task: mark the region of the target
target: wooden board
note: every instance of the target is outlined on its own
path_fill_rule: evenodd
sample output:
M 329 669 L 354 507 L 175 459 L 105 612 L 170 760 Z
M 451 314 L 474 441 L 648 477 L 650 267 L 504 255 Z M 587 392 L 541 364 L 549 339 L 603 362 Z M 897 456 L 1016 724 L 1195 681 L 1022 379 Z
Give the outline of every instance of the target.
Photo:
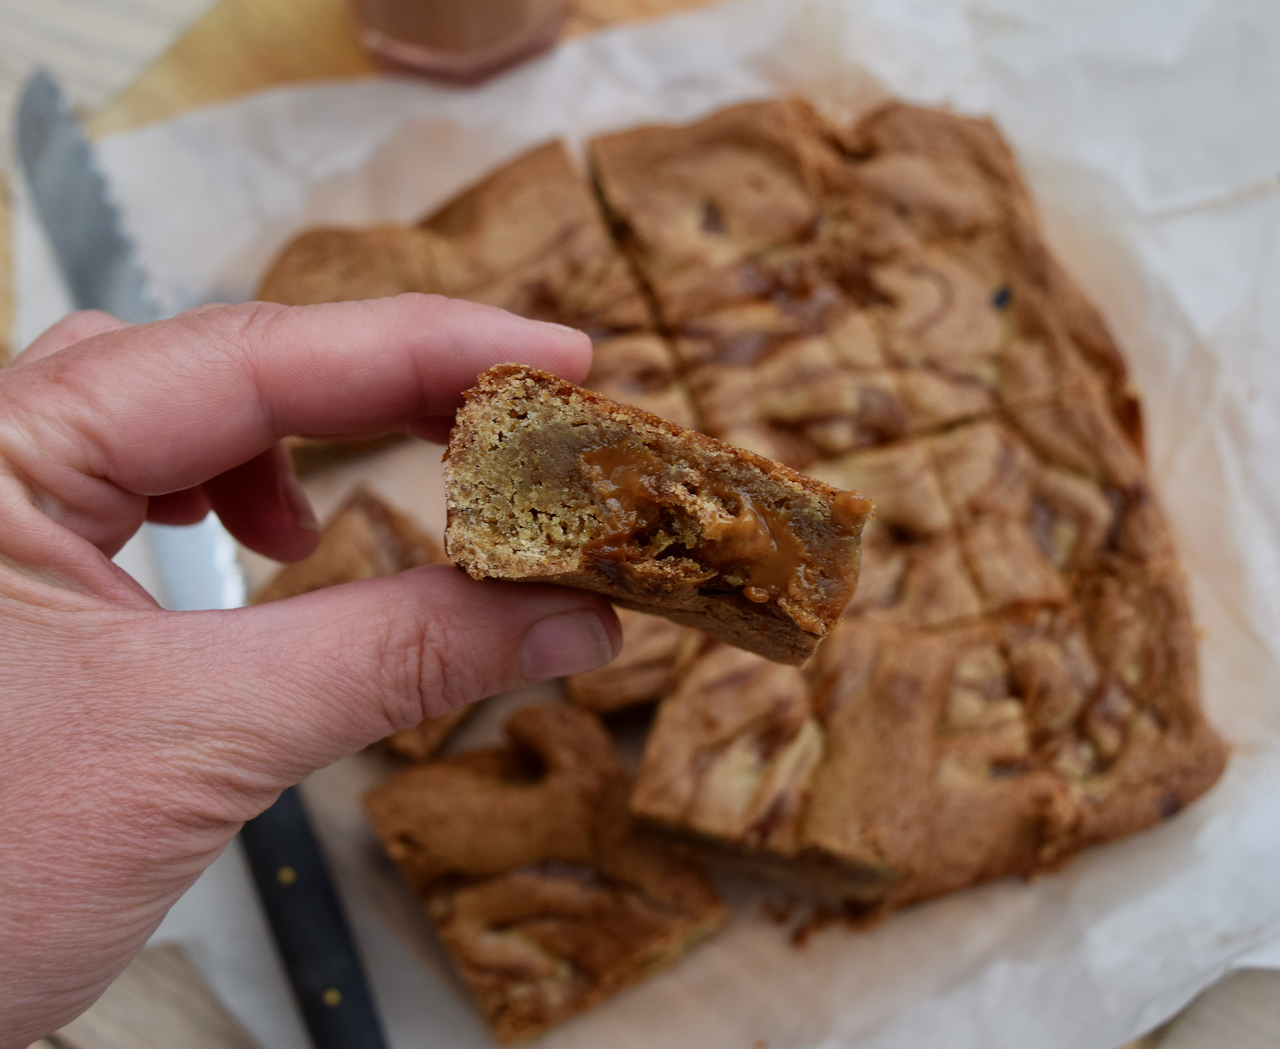
M 260 1049 L 259 1044 L 218 1001 L 200 973 L 177 945 L 167 945 L 144 950 L 89 1011 L 47 1039 L 57 1049 L 248 1049 Z

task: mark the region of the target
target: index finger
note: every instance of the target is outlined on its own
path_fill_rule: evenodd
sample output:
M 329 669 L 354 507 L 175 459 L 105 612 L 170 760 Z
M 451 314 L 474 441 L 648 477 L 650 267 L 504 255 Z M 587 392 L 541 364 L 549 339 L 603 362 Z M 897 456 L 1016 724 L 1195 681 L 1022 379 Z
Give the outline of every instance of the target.
M 427 416 L 451 416 L 479 372 L 504 360 L 525 362 L 574 380 L 586 374 L 592 353 L 586 335 L 561 326 L 522 319 L 498 309 L 435 296 L 408 294 L 389 299 L 295 307 L 261 304 L 203 307 L 168 321 L 101 334 L 51 356 L 5 374 L 0 385 L 1 416 L 21 427 L 25 440 L 0 443 L 0 452 L 29 460 L 19 464 L 28 479 L 63 501 L 77 502 L 75 476 L 106 481 L 132 494 L 155 495 L 191 487 L 251 459 L 280 437 L 295 433 L 356 434 L 393 429 Z

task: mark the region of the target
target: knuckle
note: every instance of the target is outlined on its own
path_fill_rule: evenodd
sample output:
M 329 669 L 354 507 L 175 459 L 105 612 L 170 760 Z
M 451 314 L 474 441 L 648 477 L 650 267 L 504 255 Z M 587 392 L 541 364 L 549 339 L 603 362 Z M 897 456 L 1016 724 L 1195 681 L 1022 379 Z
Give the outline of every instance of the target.
M 393 724 L 403 727 L 446 713 L 480 698 L 483 693 L 483 683 L 472 660 L 465 658 L 467 646 L 464 630 L 441 615 L 430 615 L 409 629 L 391 624 L 384 653 L 384 665 L 392 674 L 388 689 L 391 708 L 386 712 Z

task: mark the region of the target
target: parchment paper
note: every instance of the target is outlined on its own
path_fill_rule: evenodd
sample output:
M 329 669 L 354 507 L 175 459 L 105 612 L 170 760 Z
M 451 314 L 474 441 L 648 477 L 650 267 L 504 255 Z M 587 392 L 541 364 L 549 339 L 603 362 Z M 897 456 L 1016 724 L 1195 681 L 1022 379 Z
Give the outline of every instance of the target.
M 1018 152 L 1059 255 L 1098 304 L 1121 342 L 1144 399 L 1152 473 L 1175 529 L 1200 627 L 1205 703 L 1235 750 L 1226 777 L 1209 795 L 1156 830 L 1087 852 L 1056 876 L 985 886 L 900 913 L 867 933 L 829 928 L 797 951 L 758 906 L 779 892 L 726 878 L 735 916 L 723 933 L 675 967 L 544 1038 L 545 1047 L 800 1047 L 1108 1049 L 1156 1024 L 1232 966 L 1280 963 L 1280 391 L 1280 107 L 1280 8 L 1268 0 L 1126 0 L 1126 4 L 999 0 L 753 0 L 569 43 L 547 58 L 472 92 L 382 80 L 279 90 L 104 142 L 103 163 L 162 294 L 172 308 L 248 296 L 273 253 L 307 224 L 412 220 L 498 163 L 555 134 L 579 144 L 589 135 L 646 121 L 691 119 L 734 101 L 800 90 L 834 113 L 851 113 L 884 89 L 912 100 L 994 115 Z M 486 1046 L 487 1036 L 409 896 L 377 853 L 358 806 L 358 793 L 379 774 L 378 758 L 360 754 L 314 776 L 304 788 L 336 868 L 395 1046 Z M 158 937 L 182 939 L 238 1016 L 272 1049 L 305 1046 L 237 852 L 231 849 L 172 911 Z M 378 461 L 379 482 L 409 509 L 439 523 L 435 449 L 407 446 Z M 18 223 L 22 343 L 56 317 L 61 306 L 27 218 Z M 470 739 L 491 737 L 514 696 L 484 709 Z M 339 498 L 343 481 L 330 477 L 312 488 L 322 510 Z

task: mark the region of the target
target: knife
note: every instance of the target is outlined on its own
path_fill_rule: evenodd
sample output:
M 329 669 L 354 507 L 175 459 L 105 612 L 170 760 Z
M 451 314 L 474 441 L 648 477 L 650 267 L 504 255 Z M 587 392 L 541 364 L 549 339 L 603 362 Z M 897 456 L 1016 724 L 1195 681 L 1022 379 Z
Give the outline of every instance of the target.
M 270 809 L 245 824 L 240 837 L 279 952 L 315 1049 L 385 1049 L 386 1042 L 343 909 L 296 788 L 288 788 Z M 131 323 L 146 323 L 164 316 L 95 164 L 92 149 L 51 76 L 39 70 L 26 82 L 17 111 L 17 147 L 27 186 L 76 308 L 99 308 Z M 167 589 L 167 607 L 177 610 L 234 608 L 245 604 L 245 584 L 235 556 L 235 543 L 213 514 L 199 525 L 186 527 L 144 526 L 149 547 Z

